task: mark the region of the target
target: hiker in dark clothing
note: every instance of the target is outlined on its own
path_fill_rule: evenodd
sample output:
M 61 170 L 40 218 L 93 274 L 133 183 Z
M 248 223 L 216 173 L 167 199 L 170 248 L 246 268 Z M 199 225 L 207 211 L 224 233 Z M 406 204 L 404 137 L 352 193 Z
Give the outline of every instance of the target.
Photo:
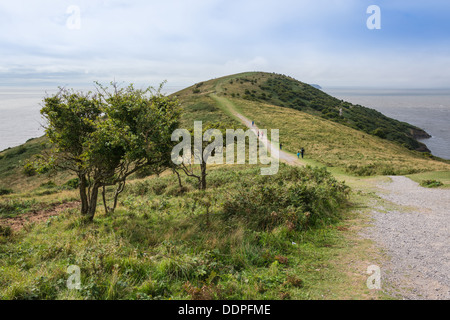
M 303 160 L 305 150 L 304 150 L 303 146 L 301 149 L 301 154 Z
M 283 144 L 281 142 L 280 145 L 280 151 L 282 148 Z

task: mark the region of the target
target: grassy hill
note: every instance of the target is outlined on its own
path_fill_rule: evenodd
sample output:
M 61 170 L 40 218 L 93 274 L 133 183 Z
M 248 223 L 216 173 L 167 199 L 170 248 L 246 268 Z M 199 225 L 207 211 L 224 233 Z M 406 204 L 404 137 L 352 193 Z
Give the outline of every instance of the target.
M 373 200 L 366 185 L 377 178 L 358 178 L 353 175 L 396 174 L 415 173 L 413 180 L 446 178 L 446 186 L 450 185 L 450 164 L 402 146 L 401 142 L 390 141 L 352 127 L 350 122 L 334 120 L 314 107 L 312 98 L 302 110 L 283 104 L 282 95 L 255 87 L 282 76 L 262 73 L 245 73 L 200 83 L 174 94 L 184 106 L 181 127 L 190 128 L 195 120 L 221 123 L 228 127 L 244 127 L 231 111 L 230 107 L 255 121 L 262 128 L 279 128 L 283 149 L 295 153 L 299 147 L 306 147 L 307 162 L 319 167 L 292 167 L 282 164 L 276 176 L 260 176 L 260 165 L 221 165 L 208 167 L 208 189 L 199 192 L 196 179 L 181 175 L 181 189 L 177 176 L 169 172 L 143 178 L 136 175 L 129 181 L 114 213 L 106 215 L 101 205 L 93 223 L 84 223 L 79 213 L 78 193 L 66 171 L 36 175 L 25 166 L 31 157 L 49 148 L 46 138 L 32 139 L 23 145 L 0 152 L 0 299 L 319 299 L 383 299 L 383 293 L 371 291 L 366 286 L 366 267 L 377 262 L 378 252 L 358 237 L 358 229 L 368 222 L 358 212 Z M 81 271 L 81 290 L 69 290 L 66 286 L 68 265 L 78 265 Z M 340 180 L 348 178 L 356 189 L 352 190 Z M 322 166 L 334 167 L 334 176 Z M 115 191 L 107 188 L 107 196 Z M 334 99 L 320 94 L 323 99 Z M 435 170 L 445 170 L 445 175 Z
M 307 158 L 327 166 L 343 168 L 347 173 L 358 175 L 391 174 L 408 174 L 428 171 L 449 170 L 449 161 L 443 161 L 428 154 L 410 150 L 423 148 L 413 137 L 426 134 L 420 129 L 386 117 L 371 109 L 353 105 L 336 99 L 311 86 L 286 76 L 276 74 L 257 72 L 248 72 L 198 83 L 174 94 L 182 103 L 184 110 L 181 120 L 181 128 L 191 128 L 195 119 L 207 122 L 219 122 L 229 128 L 245 128 L 231 113 L 226 107 L 213 98 L 211 94 L 227 99 L 240 113 L 256 121 L 261 128 L 279 128 L 281 137 L 285 150 L 295 153 L 302 147 L 306 148 Z M 24 166 L 31 157 L 50 147 L 45 137 L 35 139 L 31 139 L 23 145 L 0 152 L 0 188 L 16 191 L 37 188 L 51 178 L 61 184 L 72 178 L 67 174 L 60 172 L 54 177 L 25 174 Z M 343 117 L 331 117 L 324 112 L 330 106 L 343 108 Z M 386 139 L 380 138 L 381 133 L 369 134 L 382 127 Z M 318 106 L 318 101 L 322 103 L 323 108 Z
M 397 142 L 412 150 L 429 151 L 425 145 L 415 139 L 430 137 L 426 132 L 419 128 L 387 117 L 375 110 L 337 99 L 312 86 L 284 75 L 258 72 L 251 72 L 234 75 L 199 83 L 178 93 L 178 96 L 192 100 L 195 95 L 200 96 L 212 92 L 232 98 L 236 98 L 293 109 L 321 117 L 387 140 Z
M 416 141 L 414 137 L 427 135 L 424 131 L 411 125 L 389 118 L 374 110 L 338 100 L 311 86 L 283 75 L 255 72 L 249 72 L 201 82 L 174 94 L 182 103 L 187 114 L 184 124 L 191 128 L 194 118 L 206 121 L 226 121 L 232 123 L 236 121 L 226 106 L 219 101 L 226 99 L 239 112 L 248 118 L 254 120 L 260 128 L 280 128 L 280 138 L 285 150 L 296 154 L 301 147 L 305 148 L 309 159 L 313 159 L 326 166 L 343 168 L 347 173 L 364 176 L 378 175 L 410 174 L 420 172 L 442 170 L 450 170 L 449 162 L 412 149 L 424 150 L 423 144 Z M 333 104 L 333 108 L 343 108 L 343 116 L 331 117 L 325 110 L 329 110 Z M 214 95 L 222 99 L 213 99 Z

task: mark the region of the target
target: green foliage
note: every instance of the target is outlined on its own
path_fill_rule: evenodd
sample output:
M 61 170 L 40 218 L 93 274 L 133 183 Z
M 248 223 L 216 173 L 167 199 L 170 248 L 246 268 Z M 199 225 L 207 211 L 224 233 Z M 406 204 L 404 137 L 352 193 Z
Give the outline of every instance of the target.
M 372 163 L 367 165 L 358 165 L 352 164 L 347 166 L 346 171 L 357 176 L 363 176 L 386 175 L 402 175 L 413 174 L 421 171 L 416 168 L 406 166 L 402 168 L 397 168 L 388 164 L 384 164 Z
M 0 235 L 0 297 L 4 299 L 280 299 L 289 296 L 294 299 L 318 297 L 323 293 L 318 286 L 317 277 L 331 279 L 326 268 L 319 266 L 334 258 L 332 248 L 339 240 L 330 224 L 339 220 L 339 214 L 331 212 L 327 201 L 345 200 L 346 188 L 340 183 L 335 184 L 326 170 L 307 168 L 292 168 L 282 165 L 278 177 L 260 177 L 258 166 L 211 168 L 208 176 L 210 189 L 201 193 L 183 177 L 183 184 L 189 187 L 182 193 L 171 193 L 178 186 L 177 175 L 166 175 L 130 183 L 115 215 L 98 215 L 94 223 L 84 225 L 71 210 L 8 238 Z M 282 218 L 275 225 L 259 226 L 262 216 L 245 217 L 240 214 L 229 214 L 225 207 L 239 198 L 243 190 L 253 195 L 252 184 L 270 189 L 273 183 L 280 190 L 271 199 L 282 199 L 279 212 Z M 285 209 L 305 208 L 309 205 L 316 218 L 310 218 L 308 226 L 299 223 L 296 229 L 288 222 L 296 220 L 291 216 L 282 214 Z M 67 290 L 67 265 L 78 265 L 81 270 L 81 290 Z M 9 203 L 8 211 L 35 210 L 36 204 L 17 202 Z M 245 206 L 272 206 L 264 196 L 250 201 Z M 43 190 L 55 188 L 55 184 L 50 181 L 38 187 Z M 320 273 L 309 271 L 319 268 L 325 270 Z M 206 216 L 209 209 L 209 224 Z M 7 203 L 2 201 L 2 209 Z M 340 206 L 331 204 L 334 209 Z
M 350 103 L 335 98 L 312 86 L 284 75 L 260 73 L 238 77 L 238 79 L 242 82 L 241 87 L 235 86 L 232 97 L 237 96 L 239 91 L 245 100 L 264 102 L 279 106 L 295 109 L 315 115 L 319 115 L 328 120 L 342 124 L 355 129 L 360 130 L 368 134 L 372 134 L 388 140 L 397 142 L 412 150 L 429 151 L 424 144 L 417 141 L 415 137 L 426 137 L 429 135 L 421 129 L 407 123 L 398 121 L 388 117 L 375 110 L 358 105 L 354 105 Z M 257 77 L 262 78 L 258 86 L 255 81 Z M 342 108 L 342 116 L 339 114 Z
M 428 179 L 430 180 L 424 180 L 420 182 L 420 185 L 424 187 L 431 188 L 443 186 L 443 183 L 440 181 L 432 179 Z
M 79 178 L 74 178 L 69 180 L 65 183 L 64 183 L 63 187 L 68 189 L 70 190 L 77 189 L 79 185 Z
M 28 176 L 33 176 L 37 174 L 37 171 L 33 163 L 27 160 L 23 167 L 23 173 Z
M 372 132 L 373 133 L 371 134 L 379 137 L 383 139 L 387 138 L 386 137 L 386 134 L 383 129 L 379 128 L 376 129 Z
M 272 230 L 279 225 L 285 225 L 292 229 L 301 230 L 311 226 L 315 226 L 319 222 L 323 223 L 332 219 L 336 218 L 337 209 L 344 201 L 349 191 L 345 185 L 336 181 L 332 175 L 324 169 L 314 169 L 308 168 L 291 168 L 284 170 L 281 174 L 267 177 L 256 178 L 250 183 L 244 183 L 242 189 L 224 204 L 224 215 L 226 219 L 238 217 L 244 220 L 247 225 L 255 230 Z
M 0 225 L 0 236 L 7 237 L 8 237 L 12 235 L 12 230 L 10 226 L 6 226 Z
M 45 104 L 41 111 L 48 123 L 46 134 L 55 147 L 50 158 L 55 167 L 73 171 L 80 180 L 78 184 L 82 203 L 81 212 L 92 220 L 95 214 L 99 187 L 118 185 L 114 203 L 123 188 L 127 177 L 140 169 L 147 167 L 160 168 L 169 165 L 172 145 L 171 134 L 177 128 L 180 111 L 178 102 L 162 95 L 159 89 L 156 93 L 150 88 L 143 90 L 137 90 L 131 85 L 125 88 L 119 88 L 113 83 L 113 92 L 97 83 L 99 93 L 85 93 L 62 89 L 55 95 L 44 99 Z

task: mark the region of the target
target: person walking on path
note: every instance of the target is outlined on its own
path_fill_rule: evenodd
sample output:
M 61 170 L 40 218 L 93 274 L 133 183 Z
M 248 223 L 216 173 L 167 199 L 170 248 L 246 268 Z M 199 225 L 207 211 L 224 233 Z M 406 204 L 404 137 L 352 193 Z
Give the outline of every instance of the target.
M 300 157 L 300 151 L 298 151 L 297 154 L 298 160 Z
M 280 151 L 282 148 L 283 144 L 281 142 L 280 145 Z
M 252 121 L 252 126 L 254 126 L 254 121 Z
M 301 154 L 303 160 L 305 150 L 302 146 L 301 150 Z

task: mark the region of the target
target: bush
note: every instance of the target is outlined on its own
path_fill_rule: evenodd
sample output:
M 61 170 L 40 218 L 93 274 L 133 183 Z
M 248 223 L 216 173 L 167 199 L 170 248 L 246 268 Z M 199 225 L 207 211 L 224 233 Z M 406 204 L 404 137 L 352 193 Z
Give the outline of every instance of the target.
M 68 189 L 73 190 L 78 188 L 79 183 L 79 179 L 78 178 L 74 178 L 69 180 L 62 186 L 66 189 Z
M 285 225 L 291 230 L 301 230 L 316 225 L 320 222 L 330 221 L 337 217 L 337 210 L 345 201 L 349 188 L 341 182 L 336 181 L 332 175 L 325 169 L 306 167 L 308 168 L 284 168 L 278 175 L 258 178 L 250 184 L 246 182 L 242 183 L 244 187 L 224 203 L 224 216 L 227 220 L 234 218 L 243 219 L 250 228 L 256 230 L 273 230 L 276 226 Z
M 429 188 L 439 187 L 443 185 L 444 184 L 440 181 L 436 180 L 423 180 L 420 184 L 421 186 Z
M 5 195 L 12 194 L 13 192 L 13 190 L 11 189 L 6 188 L 2 187 L 0 187 L 0 197 L 1 195 Z
M 385 175 L 403 175 L 412 174 L 420 172 L 420 170 L 411 167 L 395 168 L 393 166 L 385 164 L 377 164 L 373 163 L 362 166 L 354 165 L 348 165 L 346 169 L 347 173 L 353 174 L 357 176 L 364 176 Z
M 0 236 L 6 237 L 10 237 L 12 234 L 12 230 L 10 226 L 4 226 L 0 225 Z
M 384 139 L 386 138 L 386 134 L 383 129 L 379 128 L 375 129 L 372 133 L 372 135 L 376 136 L 380 138 Z
M 35 167 L 34 163 L 27 160 L 23 167 L 23 173 L 28 176 L 30 177 L 36 175 L 37 173 L 37 171 Z

